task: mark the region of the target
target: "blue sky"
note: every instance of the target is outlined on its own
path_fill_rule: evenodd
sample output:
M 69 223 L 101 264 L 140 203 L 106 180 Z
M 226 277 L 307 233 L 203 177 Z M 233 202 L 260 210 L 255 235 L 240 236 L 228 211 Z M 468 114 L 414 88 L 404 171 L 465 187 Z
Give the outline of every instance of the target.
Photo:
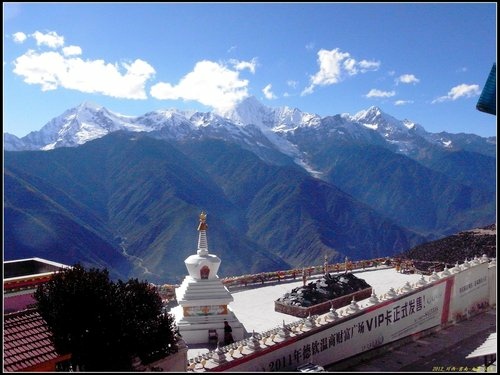
M 496 136 L 496 116 L 477 111 L 476 104 L 496 56 L 496 3 L 142 3 L 3 3 L 4 103 L 3 117 L 4 131 L 21 137 L 40 128 L 53 118 L 85 101 L 102 105 L 115 112 L 135 116 L 154 110 L 171 108 L 222 111 L 248 96 L 254 96 L 268 107 L 288 106 L 323 116 L 345 113 L 353 114 L 374 105 L 398 119 L 408 119 L 420 124 L 429 132 L 473 133 L 483 136 Z

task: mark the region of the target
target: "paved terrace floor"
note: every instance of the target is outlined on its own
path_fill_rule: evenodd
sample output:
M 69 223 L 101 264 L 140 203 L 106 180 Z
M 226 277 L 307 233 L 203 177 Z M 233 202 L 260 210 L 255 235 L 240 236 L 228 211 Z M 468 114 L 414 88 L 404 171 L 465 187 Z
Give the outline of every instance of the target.
M 300 320 L 300 318 L 274 311 L 274 301 L 293 289 L 302 286 L 303 282 L 297 276 L 297 280 L 268 283 L 258 287 L 254 286 L 231 292 L 234 300 L 228 305 L 245 328 L 245 338 L 250 337 L 253 331 L 257 333 L 283 326 L 283 321 L 287 324 Z M 380 266 L 376 268 L 369 268 L 352 271 L 357 277 L 365 280 L 372 288 L 378 297 L 388 292 L 391 287 L 396 290 L 402 287 L 407 282 L 414 284 L 421 278 L 421 274 L 405 274 L 398 272 L 392 267 Z M 203 354 L 216 348 L 205 344 L 190 344 L 188 351 L 188 359 Z M 176 321 L 180 319 L 182 311 L 178 305 L 169 311 L 176 317 Z M 318 279 L 323 275 L 317 274 L 308 278 L 308 282 Z M 331 272 L 334 276 L 339 273 Z M 358 301 L 361 305 L 364 301 Z

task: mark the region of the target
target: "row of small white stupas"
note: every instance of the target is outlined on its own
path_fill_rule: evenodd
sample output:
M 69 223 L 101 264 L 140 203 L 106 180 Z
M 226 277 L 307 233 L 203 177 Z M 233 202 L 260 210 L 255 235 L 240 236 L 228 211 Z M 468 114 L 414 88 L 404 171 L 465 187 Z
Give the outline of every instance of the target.
M 369 307 L 404 295 L 421 288 L 428 284 L 450 276 L 480 264 L 487 262 L 491 265 L 496 265 L 496 259 L 484 255 L 480 258 L 476 257 L 470 262 L 467 258 L 461 265 L 457 262 L 453 268 L 449 269 L 446 265 L 442 272 L 434 272 L 426 278 L 423 274 L 417 282 L 411 284 L 407 282 L 401 287 L 396 289 L 390 288 L 388 292 L 377 297 L 373 289 L 371 296 L 365 300 L 358 302 L 353 299 L 349 305 L 338 309 L 331 307 L 328 313 L 320 315 L 312 315 L 288 324 L 283 321 L 283 325 L 260 333 L 253 332 L 251 338 L 243 339 L 222 347 L 218 345 L 216 349 L 188 360 L 187 371 L 193 372 L 220 371 L 216 368 L 232 361 L 239 361 L 247 356 L 266 349 L 283 342 L 294 336 L 298 336 L 307 332 L 342 320 Z

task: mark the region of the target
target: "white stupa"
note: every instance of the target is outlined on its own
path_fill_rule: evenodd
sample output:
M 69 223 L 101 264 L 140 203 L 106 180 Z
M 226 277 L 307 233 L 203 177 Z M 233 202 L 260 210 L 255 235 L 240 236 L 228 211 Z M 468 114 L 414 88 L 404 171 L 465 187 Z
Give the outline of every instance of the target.
M 189 274 L 175 291 L 178 304 L 182 309 L 180 318 L 176 316 L 176 323 L 184 340 L 188 344 L 208 343 L 210 330 L 216 330 L 219 342 L 224 343 L 224 319 L 228 322 L 232 329 L 232 334 L 235 341 L 244 339 L 244 328 L 228 305 L 234 299 L 217 275 L 221 260 L 217 255 L 209 254 L 206 233 L 208 226 L 206 222 L 206 215 L 203 211 L 200 215 L 200 222 L 198 228 L 199 236 L 197 253 L 188 257 L 185 262 Z

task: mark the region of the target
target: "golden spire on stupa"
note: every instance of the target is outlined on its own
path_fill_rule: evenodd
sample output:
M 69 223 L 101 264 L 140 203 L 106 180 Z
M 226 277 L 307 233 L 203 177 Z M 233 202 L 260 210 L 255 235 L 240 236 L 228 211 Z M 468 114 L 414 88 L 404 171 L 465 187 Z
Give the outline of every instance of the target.
M 208 226 L 206 222 L 206 218 L 207 214 L 202 211 L 200 214 L 199 218 L 200 222 L 198 227 L 198 231 L 207 230 Z

